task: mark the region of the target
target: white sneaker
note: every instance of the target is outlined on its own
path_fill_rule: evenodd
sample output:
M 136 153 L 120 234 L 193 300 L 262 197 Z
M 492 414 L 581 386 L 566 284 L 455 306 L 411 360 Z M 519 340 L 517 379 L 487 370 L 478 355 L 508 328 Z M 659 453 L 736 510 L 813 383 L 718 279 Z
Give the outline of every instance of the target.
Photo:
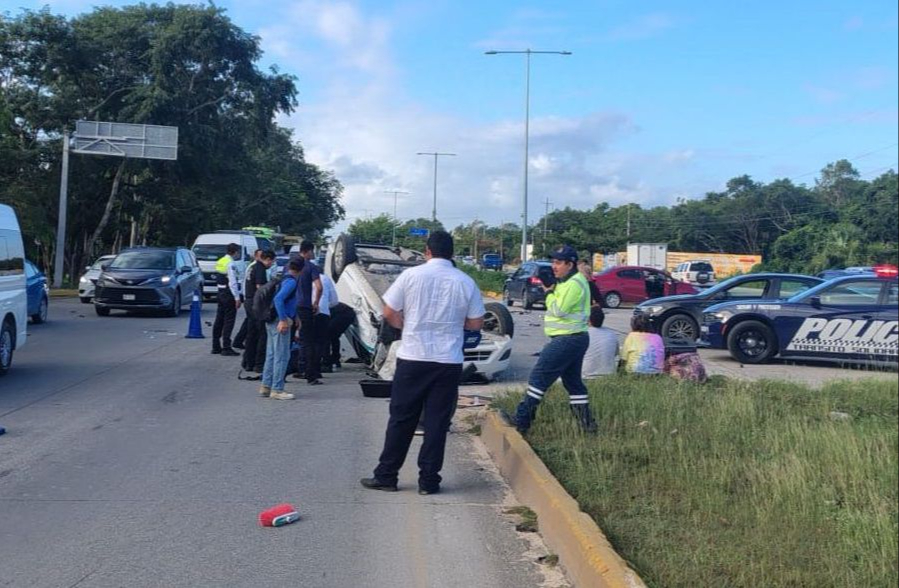
M 269 394 L 271 399 L 280 400 L 293 400 L 295 397 L 295 395 L 291 393 L 273 391 Z
M 267 386 L 261 385 L 259 389 L 259 395 L 266 398 L 270 397 L 271 393 L 271 388 Z

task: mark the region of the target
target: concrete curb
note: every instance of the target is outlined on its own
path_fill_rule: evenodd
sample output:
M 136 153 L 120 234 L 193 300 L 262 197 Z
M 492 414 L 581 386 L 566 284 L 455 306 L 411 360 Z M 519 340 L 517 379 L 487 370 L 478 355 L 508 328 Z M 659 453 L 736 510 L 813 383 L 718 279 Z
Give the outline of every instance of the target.
M 52 298 L 78 297 L 78 289 L 51 289 L 49 292 L 49 296 Z
M 548 545 L 559 557 L 561 563 L 576 586 L 584 588 L 645 588 L 645 584 L 615 551 L 594 521 L 579 509 L 577 502 L 566 492 L 519 433 L 505 423 L 495 411 L 488 411 L 482 425 L 481 437 L 498 468 L 509 484 L 519 501 L 531 508 L 538 516 L 539 531 Z

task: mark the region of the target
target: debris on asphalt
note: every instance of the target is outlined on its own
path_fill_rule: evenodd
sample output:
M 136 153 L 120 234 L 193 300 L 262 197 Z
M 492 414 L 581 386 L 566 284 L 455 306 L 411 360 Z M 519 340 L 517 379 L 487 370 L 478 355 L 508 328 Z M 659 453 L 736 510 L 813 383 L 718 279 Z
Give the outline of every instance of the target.
M 297 521 L 300 517 L 298 511 L 290 504 L 284 503 L 262 511 L 259 515 L 259 521 L 261 526 L 268 527 L 277 527 L 286 525 Z

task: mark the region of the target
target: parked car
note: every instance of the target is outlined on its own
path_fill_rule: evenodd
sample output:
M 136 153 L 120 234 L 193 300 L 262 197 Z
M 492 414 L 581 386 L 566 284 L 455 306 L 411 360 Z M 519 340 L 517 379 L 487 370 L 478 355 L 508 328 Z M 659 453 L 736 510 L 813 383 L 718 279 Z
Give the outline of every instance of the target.
M 741 301 L 761 299 L 767 300 L 786 299 L 822 283 L 822 279 L 805 275 L 761 273 L 733 277 L 696 294 L 669 296 L 649 300 L 638 305 L 634 310 L 634 315 L 645 315 L 656 332 L 666 338 L 677 339 L 695 340 L 699 338 L 703 310 L 715 304 L 728 301 Z
M 350 236 L 341 233 L 328 250 L 324 271 L 333 279 L 340 299 L 354 310 L 357 318 L 344 335 L 360 360 L 367 364 L 368 371 L 384 380 L 392 380 L 396 363 L 396 355 L 400 333 L 383 320 L 383 295 L 403 270 L 425 263 L 424 256 L 419 252 L 405 248 L 355 243 Z M 464 349 L 464 362 L 471 378 L 479 380 L 491 380 L 508 368 L 511 360 L 514 325 L 510 312 L 499 303 L 487 303 L 484 326 L 480 340 L 474 347 Z
M 24 260 L 25 268 L 28 310 L 27 311 L 32 323 L 37 324 L 45 323 L 48 317 L 49 301 L 49 286 L 45 274 L 30 261 Z
M 866 266 L 852 266 L 854 267 L 838 268 L 834 268 L 823 271 L 817 274 L 821 279 L 829 280 L 837 277 L 863 275 L 866 274 L 874 274 L 875 270 L 874 267 Z
M 82 303 L 88 304 L 92 302 L 96 284 L 102 270 L 102 265 L 108 263 L 114 259 L 116 255 L 104 255 L 99 258 L 92 264 L 85 268 L 86 272 L 79 280 L 79 297 Z
M 544 304 L 546 295 L 543 286 L 552 286 L 555 282 L 551 262 L 525 262 L 506 280 L 503 291 L 503 298 L 508 306 L 512 306 L 517 301 L 526 309 L 532 308 L 534 304 Z
M 766 363 L 776 356 L 843 361 L 899 362 L 899 284 L 894 270 L 834 278 L 784 301 L 726 302 L 709 307 L 703 315 L 702 342 L 709 347 L 728 350 L 734 359 L 745 364 Z
M 625 303 L 638 304 L 648 299 L 662 296 L 686 294 L 695 294 L 699 291 L 693 286 L 684 282 L 676 280 L 667 272 L 653 268 L 638 266 L 616 266 L 605 270 L 593 277 L 594 281 L 603 294 L 603 299 L 606 307 L 614 309 Z M 656 296 L 650 295 L 657 292 Z
M 716 274 L 712 265 L 708 260 L 692 260 L 681 263 L 671 272 L 671 276 L 675 279 L 700 287 L 707 287 L 716 284 Z
M 216 298 L 218 293 L 217 278 L 215 271 L 216 262 L 225 255 L 229 244 L 234 243 L 240 246 L 242 250 L 242 257 L 240 266 L 241 276 L 245 271 L 246 265 L 253 260 L 254 252 L 268 242 L 265 238 L 259 238 L 250 231 L 238 230 L 227 230 L 198 235 L 191 249 L 197 260 L 203 273 L 203 293 L 205 298 Z
M 14 210 L 8 205 L 0 204 L 0 375 L 6 374 L 12 364 L 14 352 L 21 348 L 26 342 L 27 330 L 27 314 L 28 310 L 24 261 L 24 248 L 19 224 Z
M 178 316 L 183 306 L 192 302 L 192 295 L 203 287 L 203 276 L 194 254 L 188 249 L 181 247 L 145 247 L 125 250 L 104 266 L 97 282 L 94 300 L 95 312 L 101 316 L 108 316 L 112 309 L 130 310 L 147 309 L 163 310 L 170 316 Z
M 481 269 L 488 270 L 502 271 L 503 265 L 503 261 L 502 256 L 496 253 L 487 253 L 482 256 L 480 263 Z

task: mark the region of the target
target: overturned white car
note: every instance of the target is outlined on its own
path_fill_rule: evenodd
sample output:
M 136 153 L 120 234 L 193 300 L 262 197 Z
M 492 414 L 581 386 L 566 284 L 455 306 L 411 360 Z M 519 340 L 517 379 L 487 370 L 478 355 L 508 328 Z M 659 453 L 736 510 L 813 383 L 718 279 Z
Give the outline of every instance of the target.
M 419 252 L 405 248 L 355 243 L 351 236 L 342 234 L 334 241 L 327 254 L 324 270 L 335 282 L 340 300 L 355 310 L 357 320 L 346 331 L 345 336 L 360 360 L 367 364 L 371 373 L 385 380 L 391 380 L 395 369 L 397 344 L 401 334 L 383 320 L 383 295 L 403 270 L 425 262 L 424 256 Z M 468 380 L 490 381 L 505 370 L 510 362 L 514 325 L 510 312 L 501 303 L 487 303 L 484 327 L 480 343 L 475 347 L 463 351 Z

